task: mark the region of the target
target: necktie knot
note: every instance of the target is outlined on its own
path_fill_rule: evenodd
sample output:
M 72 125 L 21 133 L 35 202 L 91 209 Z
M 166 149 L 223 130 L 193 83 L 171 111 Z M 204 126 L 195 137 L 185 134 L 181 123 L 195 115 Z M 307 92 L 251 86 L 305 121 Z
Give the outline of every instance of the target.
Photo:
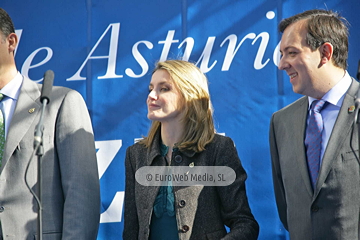
M 0 93 L 0 102 L 5 99 L 7 95 L 6 95 L 2 93 Z
M 321 99 L 322 100 L 316 100 L 312 102 L 311 106 L 311 110 L 315 111 L 315 112 L 319 113 L 325 105 L 326 101 Z

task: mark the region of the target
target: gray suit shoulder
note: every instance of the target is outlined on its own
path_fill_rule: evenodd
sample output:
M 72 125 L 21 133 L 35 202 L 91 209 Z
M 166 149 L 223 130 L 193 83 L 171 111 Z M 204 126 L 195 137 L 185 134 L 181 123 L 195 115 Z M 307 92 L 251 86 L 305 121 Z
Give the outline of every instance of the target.
M 288 114 L 286 113 L 292 112 L 300 107 L 301 107 L 308 102 L 307 100 L 307 96 L 304 96 L 300 98 L 286 106 L 275 112 L 273 115 L 284 114 Z
M 67 88 L 69 87 L 57 86 L 53 86 L 52 88 L 51 95 L 58 96 L 64 96 L 68 94 L 70 92 L 72 92 L 76 94 L 80 94 L 79 92 L 73 89 Z M 42 88 L 43 84 L 41 84 L 37 83 L 37 87 L 38 86 L 40 93 L 42 90 Z

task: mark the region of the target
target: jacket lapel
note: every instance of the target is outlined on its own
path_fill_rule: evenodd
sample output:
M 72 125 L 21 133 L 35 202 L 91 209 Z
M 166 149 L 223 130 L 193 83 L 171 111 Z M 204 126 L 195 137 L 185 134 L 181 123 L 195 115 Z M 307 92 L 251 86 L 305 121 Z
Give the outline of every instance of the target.
M 30 127 L 34 124 L 34 120 L 39 113 L 41 109 L 41 105 L 39 99 L 40 95 L 40 91 L 36 83 L 28 79 L 24 78 L 21 88 L 19 96 L 9 128 L 8 134 L 6 140 L 2 168 L 4 167 L 19 144 L 21 140 L 28 131 Z
M 353 79 L 352 83 L 347 93 L 346 93 L 336 121 L 333 129 L 327 146 L 324 154 L 321 168 L 319 174 L 319 176 L 314 194 L 314 198 L 315 198 L 328 175 L 334 160 L 339 154 L 344 142 L 347 137 L 349 132 L 351 129 L 354 119 L 354 113 L 349 113 L 348 108 L 354 105 L 354 99 L 359 87 L 359 83 Z

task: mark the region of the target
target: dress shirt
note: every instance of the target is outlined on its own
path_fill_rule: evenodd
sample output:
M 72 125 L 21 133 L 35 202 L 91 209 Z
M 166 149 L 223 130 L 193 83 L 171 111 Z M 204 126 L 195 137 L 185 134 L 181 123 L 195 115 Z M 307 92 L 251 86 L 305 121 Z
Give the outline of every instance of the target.
M 321 113 L 323 120 L 324 127 L 322 134 L 321 152 L 320 159 L 320 164 L 322 163 L 322 159 L 332 131 L 336 120 L 343 102 L 344 97 L 352 82 L 351 77 L 346 70 L 344 77 L 331 89 L 321 98 L 329 103 L 322 109 Z M 307 124 L 310 117 L 311 112 L 310 111 L 310 107 L 312 102 L 317 99 L 308 96 L 309 102 Z
M 20 92 L 21 87 L 23 80 L 23 76 L 18 72 L 15 77 L 0 90 L 0 93 L 6 95 L 0 104 L 1 109 L 3 110 L 5 122 L 5 138 L 6 138 L 11 121 L 16 105 Z

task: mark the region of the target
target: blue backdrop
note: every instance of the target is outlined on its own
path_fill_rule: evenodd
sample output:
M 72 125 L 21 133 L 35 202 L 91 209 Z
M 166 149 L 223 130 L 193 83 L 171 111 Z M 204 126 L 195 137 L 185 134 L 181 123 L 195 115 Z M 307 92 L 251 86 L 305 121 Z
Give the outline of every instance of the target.
M 230 0 L 226 1 L 200 0 L 61 0 L 1 0 L 1 6 L 12 16 L 20 40 L 15 56 L 19 71 L 34 81 L 41 81 L 45 70 L 52 69 L 55 73 L 55 84 L 78 90 L 85 98 L 92 120 L 95 134 L 101 186 L 102 212 L 98 239 L 121 239 L 123 227 L 124 169 L 125 149 L 134 143 L 135 139 L 146 135 L 149 127 L 145 102 L 152 70 L 157 60 L 180 58 L 196 62 L 209 79 L 217 131 L 231 137 L 235 141 L 241 161 L 248 174 L 247 191 L 253 213 L 260 225 L 260 239 L 288 239 L 287 234 L 278 218 L 274 198 L 271 175 L 271 165 L 268 141 L 268 130 L 271 114 L 301 96 L 293 93 L 288 77 L 277 69 L 279 35 L 277 25 L 281 19 L 311 8 L 331 9 L 339 12 L 350 21 L 350 36 L 349 73 L 355 77 L 360 56 L 359 0 L 305 0 L 301 1 L 289 0 Z

